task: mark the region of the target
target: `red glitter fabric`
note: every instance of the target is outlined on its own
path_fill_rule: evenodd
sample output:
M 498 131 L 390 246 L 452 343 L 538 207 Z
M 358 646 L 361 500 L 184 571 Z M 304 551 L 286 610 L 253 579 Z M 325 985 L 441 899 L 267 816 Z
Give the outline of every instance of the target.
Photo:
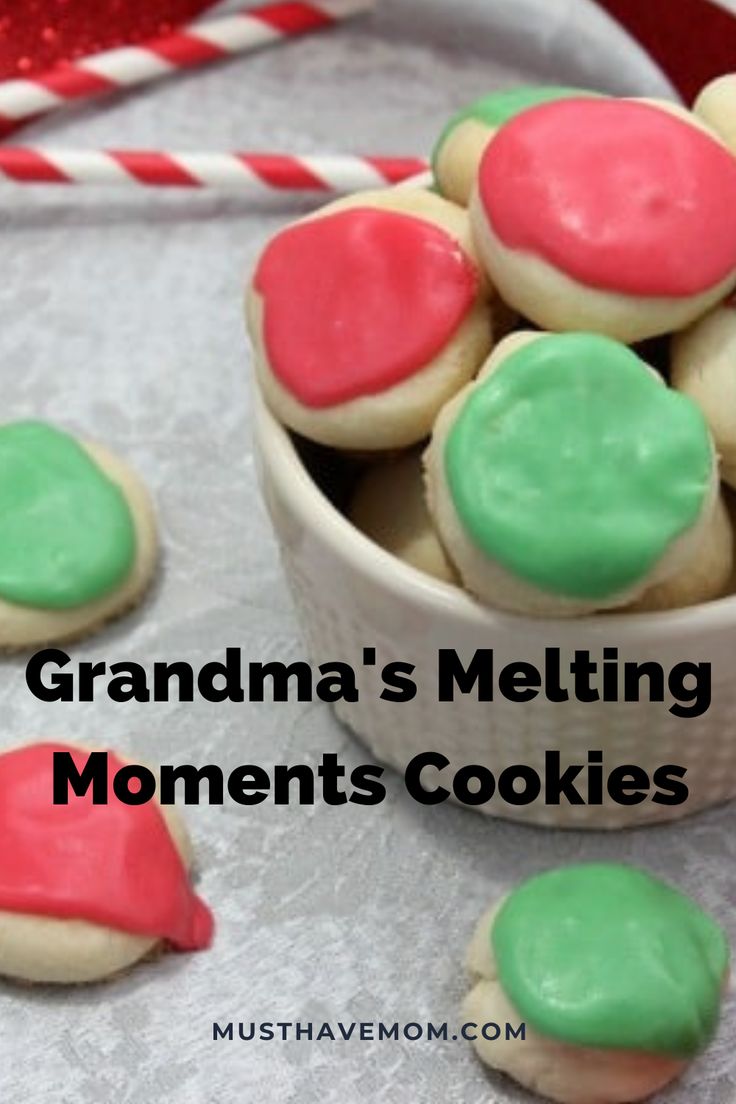
M 632 34 L 658 63 L 687 102 L 693 100 L 702 87 L 715 77 L 736 69 L 736 17 L 711 0 L 597 0 L 603 7 Z
M 193 19 L 201 12 L 212 5 L 212 0 L 0 0 L 0 80 L 31 76 L 82 56 L 166 34 L 176 27 Z
M 0 80 L 37 74 L 92 53 L 163 35 L 193 19 L 212 4 L 214 0 L 0 0 Z M 736 68 L 736 19 L 712 0 L 598 0 L 599 4 L 628 29 L 661 66 L 685 98 L 690 100 L 710 78 Z

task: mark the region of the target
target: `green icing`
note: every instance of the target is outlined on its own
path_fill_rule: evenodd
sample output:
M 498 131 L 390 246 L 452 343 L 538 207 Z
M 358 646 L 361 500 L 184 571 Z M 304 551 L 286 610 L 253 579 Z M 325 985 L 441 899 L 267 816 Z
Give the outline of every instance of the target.
M 471 540 L 484 553 L 519 578 L 547 592 L 573 598 L 596 599 L 615 594 L 642 579 L 655 566 L 670 544 L 698 520 L 711 484 L 714 460 L 709 433 L 703 415 L 689 398 L 664 386 L 632 351 L 609 338 L 591 334 L 546 335 L 510 354 L 500 366 L 471 391 L 447 437 L 444 456 L 446 477 L 459 520 Z
M 118 486 L 107 477 L 73 438 L 49 425 L 31 420 L 0 426 L 0 595 L 10 602 L 40 608 L 63 609 L 81 605 L 105 595 L 124 580 L 133 565 L 136 543 L 134 524 L 125 498 Z
M 581 1046 L 627 1049 L 688 1058 L 705 1048 L 717 1027 L 721 991 L 729 961 L 729 951 L 724 932 L 687 897 L 641 871 L 616 864 L 584 864 L 545 873 L 529 880 L 507 898 L 497 915 L 490 934 L 501 985 L 525 1021 L 542 1034 Z
M 449 135 L 462 123 L 469 120 L 475 120 L 488 125 L 489 129 L 496 129 L 526 109 L 548 102 L 576 97 L 596 97 L 598 93 L 560 86 L 522 86 L 510 89 L 498 91 L 485 95 L 459 111 L 447 123 L 434 147 L 432 155 L 432 167 L 436 174 L 438 156 L 441 149 Z

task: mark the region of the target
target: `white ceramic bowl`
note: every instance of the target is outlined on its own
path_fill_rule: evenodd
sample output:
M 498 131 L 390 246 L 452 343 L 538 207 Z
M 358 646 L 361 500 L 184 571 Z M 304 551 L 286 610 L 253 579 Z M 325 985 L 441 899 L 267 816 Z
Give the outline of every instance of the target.
M 589 750 L 602 750 L 606 773 L 623 764 L 634 764 L 650 774 L 665 763 L 685 766 L 689 797 L 684 804 L 669 806 L 647 800 L 627 807 L 606 798 L 604 805 L 545 804 L 544 795 L 527 806 L 512 806 L 494 796 L 480 811 L 529 823 L 584 828 L 616 828 L 673 819 L 736 796 L 736 596 L 686 610 L 654 614 L 608 615 L 575 620 L 538 620 L 500 613 L 479 604 L 461 590 L 435 580 L 400 562 L 356 530 L 327 496 L 339 485 L 342 468 L 324 451 L 315 449 L 308 469 L 293 440 L 256 395 L 254 405 L 256 452 L 263 493 L 279 543 L 285 571 L 313 663 L 341 661 L 351 664 L 357 673 L 359 702 L 336 704 L 337 716 L 366 743 L 377 760 L 402 770 L 416 754 L 430 750 L 444 754 L 452 764 L 440 774 L 427 775 L 427 782 L 446 785 L 458 767 L 478 763 L 497 775 L 510 764 L 526 764 L 545 776 L 545 750 L 560 750 L 563 764 L 586 764 Z M 568 702 L 551 703 L 540 696 L 524 705 L 501 699 L 479 703 L 473 694 L 440 704 L 436 693 L 438 649 L 455 649 L 466 664 L 477 649 L 493 649 L 496 668 L 520 659 L 543 668 L 545 647 L 560 648 L 563 672 L 581 648 L 600 661 L 603 647 L 618 647 L 620 660 L 657 661 L 667 673 L 678 662 L 699 662 L 712 664 L 712 702 L 700 717 L 677 718 L 668 709 L 677 700 L 668 694 L 664 702 Z M 399 704 L 380 700 L 379 667 L 396 659 L 414 664 L 419 691 L 413 701 Z M 377 649 L 377 667 L 363 666 L 363 648 Z
M 669 807 L 647 800 L 637 805 L 547 805 L 542 797 L 530 805 L 513 807 L 495 797 L 478 811 L 536 824 L 586 828 L 616 828 L 673 819 L 736 796 L 736 671 L 731 670 L 736 636 L 736 597 L 688 610 L 662 614 L 608 615 L 573 621 L 534 620 L 500 613 L 479 604 L 461 590 L 439 582 L 398 561 L 357 531 L 333 504 L 343 478 L 340 464 L 315 448 L 308 468 L 289 433 L 275 420 L 257 393 L 254 405 L 256 452 L 262 489 L 280 546 L 286 575 L 313 662 L 344 661 L 356 670 L 360 701 L 336 705 L 337 716 L 365 742 L 378 760 L 402 770 L 419 752 L 440 751 L 452 763 L 435 781 L 446 786 L 456 768 L 477 763 L 498 775 L 506 766 L 522 763 L 544 774 L 546 750 L 558 750 L 565 764 L 586 763 L 589 750 L 603 750 L 606 772 L 625 763 L 643 768 L 649 775 L 668 762 L 685 767 L 690 796 L 684 804 Z M 542 666 L 545 647 L 560 648 L 563 670 L 579 648 L 600 657 L 603 647 L 618 647 L 620 660 L 654 660 L 668 670 L 681 661 L 712 663 L 712 704 L 704 715 L 686 720 L 669 713 L 672 697 L 661 703 L 551 703 L 540 697 L 524 705 L 502 699 L 483 703 L 470 696 L 439 704 L 436 693 L 438 650 L 454 648 L 467 663 L 477 649 L 493 649 L 496 669 L 519 660 Z M 492 6 L 475 3 L 491 41 L 501 34 L 512 56 L 553 59 L 564 82 L 667 97 L 672 91 L 649 57 L 595 6 L 581 1 L 558 9 L 544 0 L 503 0 Z M 413 701 L 398 704 L 380 700 L 379 667 L 396 659 L 414 664 L 419 691 Z M 377 667 L 363 667 L 363 648 L 376 647 Z

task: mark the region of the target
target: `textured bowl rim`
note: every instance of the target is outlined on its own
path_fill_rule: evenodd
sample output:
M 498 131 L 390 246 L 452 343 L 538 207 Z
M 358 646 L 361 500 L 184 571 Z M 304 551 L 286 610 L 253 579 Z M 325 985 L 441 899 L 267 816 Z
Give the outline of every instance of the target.
M 270 412 L 258 386 L 255 382 L 252 390 L 255 439 L 260 460 L 278 485 L 293 514 L 298 517 L 305 528 L 330 547 L 336 557 L 347 562 L 356 573 L 367 577 L 376 585 L 394 594 L 399 601 L 411 603 L 439 616 L 449 616 L 492 634 L 524 630 L 563 640 L 591 635 L 635 642 L 641 638 L 701 635 L 708 630 L 736 629 L 736 595 L 681 609 L 657 612 L 599 614 L 578 618 L 533 618 L 496 610 L 481 603 L 460 588 L 436 579 L 405 563 L 379 546 L 354 526 L 330 501 L 306 469 L 288 432 Z

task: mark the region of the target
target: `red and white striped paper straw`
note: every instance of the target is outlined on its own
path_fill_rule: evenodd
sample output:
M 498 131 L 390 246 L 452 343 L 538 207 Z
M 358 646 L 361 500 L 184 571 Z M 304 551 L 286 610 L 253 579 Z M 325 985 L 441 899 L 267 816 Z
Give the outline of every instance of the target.
M 158 187 L 218 188 L 260 195 L 269 190 L 338 193 L 363 190 L 401 182 L 426 171 L 429 164 L 420 158 L 359 155 L 306 155 L 302 156 L 249 152 L 216 153 L 195 151 L 191 153 L 135 150 L 88 151 L 0 146 L 0 177 L 19 183 L 122 185 L 142 185 Z
M 316 30 L 325 28 L 374 7 L 374 0 L 291 0 L 250 8 L 212 21 L 189 24 L 162 38 L 95 54 L 30 78 L 0 82 L 0 134 L 12 131 L 24 122 L 68 105 L 157 79 L 233 55 L 248 52 Z

